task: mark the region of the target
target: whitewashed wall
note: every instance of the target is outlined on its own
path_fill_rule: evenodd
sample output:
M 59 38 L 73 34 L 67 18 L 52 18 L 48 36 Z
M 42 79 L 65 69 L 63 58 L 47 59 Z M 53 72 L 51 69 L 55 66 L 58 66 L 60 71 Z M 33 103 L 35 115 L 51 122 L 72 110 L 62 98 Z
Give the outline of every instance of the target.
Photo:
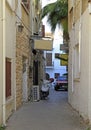
M 53 50 L 51 51 L 52 55 L 52 57 L 53 67 L 51 68 L 46 68 L 46 72 L 49 73 L 51 78 L 55 78 L 55 74 L 54 76 L 55 73 L 60 73 L 60 75 L 65 74 L 63 73 L 67 73 L 66 68 L 66 66 L 61 66 L 60 61 L 60 59 L 55 58 L 55 53 L 57 53 L 61 54 L 63 52 L 61 51 L 60 50 L 60 44 L 63 44 L 62 31 L 62 30 L 57 28 L 55 32 L 53 43 Z
M 13 110 L 15 110 L 15 98 L 16 92 L 15 94 L 16 90 L 15 91 L 16 85 L 15 86 L 16 81 L 16 73 L 15 64 L 16 66 L 15 62 L 15 58 L 16 54 L 15 55 L 16 51 L 16 16 L 14 12 L 12 11 L 13 8 L 14 10 L 15 1 L 16 0 L 13 0 L 13 3 L 11 2 L 13 4 L 12 7 L 12 8 L 11 10 L 11 8 L 7 3 L 6 6 L 6 29 L 5 27 L 6 33 L 6 43 L 5 48 L 6 58 L 9 58 L 11 61 L 11 96 L 10 98 L 6 100 L 6 119 L 11 115 Z
M 3 74 L 3 48 L 2 35 L 3 37 L 2 32 L 3 32 L 2 27 L 3 27 L 2 20 L 3 16 L 2 15 L 2 6 L 3 8 L 2 3 L 4 1 L 0 1 L 0 123 L 2 123 L 2 109 L 3 105 L 1 104 L 3 104 L 3 100 L 2 96 L 4 95 L 2 95 L 3 89 L 2 91 L 3 85 L 3 76 L 2 78 Z
M 88 93 L 89 97 L 88 98 L 89 100 L 88 113 L 90 121 L 91 124 L 91 14 L 89 14 L 89 92 Z
M 86 121 L 89 117 L 91 120 L 91 31 L 90 33 L 91 27 L 91 19 L 87 9 L 82 16 L 80 20 L 79 19 L 75 25 L 75 27 L 71 30 L 70 35 L 70 42 L 69 49 L 70 47 L 69 56 L 69 93 L 68 95 L 70 104 L 83 116 Z M 79 35 L 78 37 L 79 31 L 79 24 L 81 24 L 81 36 L 80 53 L 80 72 L 79 79 L 76 79 L 74 76 L 75 68 L 73 67 L 74 65 L 74 56 L 73 52 L 75 43 L 76 45 L 79 41 Z

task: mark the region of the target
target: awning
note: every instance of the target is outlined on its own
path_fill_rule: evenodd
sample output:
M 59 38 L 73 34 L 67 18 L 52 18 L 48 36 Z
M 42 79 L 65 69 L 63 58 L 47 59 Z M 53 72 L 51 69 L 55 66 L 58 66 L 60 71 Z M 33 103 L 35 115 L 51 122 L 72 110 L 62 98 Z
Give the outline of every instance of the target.
M 68 64 L 68 54 L 59 54 L 55 56 L 57 57 L 56 58 L 60 59 L 60 65 L 63 66 L 67 66 Z

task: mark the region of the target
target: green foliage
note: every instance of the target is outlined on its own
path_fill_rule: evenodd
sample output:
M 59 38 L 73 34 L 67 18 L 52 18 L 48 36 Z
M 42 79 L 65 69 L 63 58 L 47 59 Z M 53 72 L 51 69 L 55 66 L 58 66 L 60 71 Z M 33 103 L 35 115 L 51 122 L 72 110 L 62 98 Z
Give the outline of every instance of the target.
M 5 130 L 5 127 L 1 126 L 0 125 L 0 130 Z
M 87 130 L 91 130 L 90 126 L 88 129 L 87 127 Z
M 68 1 L 66 0 L 57 0 L 56 2 L 46 5 L 42 10 L 42 19 L 46 16 L 48 16 L 48 23 L 49 23 L 51 27 L 51 31 L 54 32 L 56 28 L 56 27 L 58 24 L 60 28 L 60 25 L 63 20 L 63 19 L 67 18 L 68 14 Z M 67 30 L 67 24 L 64 26 L 63 24 L 62 26 L 64 30 Z

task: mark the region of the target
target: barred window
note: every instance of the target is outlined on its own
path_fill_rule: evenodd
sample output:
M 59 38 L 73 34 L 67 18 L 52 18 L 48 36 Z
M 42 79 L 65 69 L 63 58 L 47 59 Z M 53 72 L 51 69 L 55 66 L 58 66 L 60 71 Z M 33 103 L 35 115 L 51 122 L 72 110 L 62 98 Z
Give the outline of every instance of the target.
M 52 53 L 46 53 L 46 66 L 52 66 Z

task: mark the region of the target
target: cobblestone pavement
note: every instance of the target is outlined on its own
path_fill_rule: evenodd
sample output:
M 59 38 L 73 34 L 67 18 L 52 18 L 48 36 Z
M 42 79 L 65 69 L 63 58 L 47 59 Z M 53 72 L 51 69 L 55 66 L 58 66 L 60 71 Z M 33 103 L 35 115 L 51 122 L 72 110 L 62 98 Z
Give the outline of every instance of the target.
M 79 116 L 77 112 L 73 110 L 71 106 L 68 104 L 67 99 L 67 92 L 63 91 L 56 91 L 52 88 L 51 90 L 50 88 L 50 94 L 48 98 L 49 99 L 43 100 L 38 101 L 40 102 L 29 102 L 23 105 L 23 107 L 22 107 L 14 113 L 8 121 L 7 124 L 6 130 L 86 130 L 86 128 L 82 120 Z

